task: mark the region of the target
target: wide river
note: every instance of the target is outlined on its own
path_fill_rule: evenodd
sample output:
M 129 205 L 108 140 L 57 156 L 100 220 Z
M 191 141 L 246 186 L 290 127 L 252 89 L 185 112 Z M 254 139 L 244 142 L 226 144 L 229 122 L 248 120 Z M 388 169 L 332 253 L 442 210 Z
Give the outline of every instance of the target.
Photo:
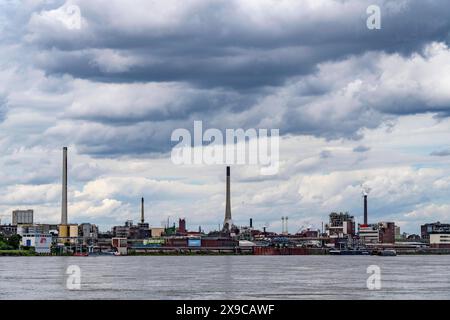
M 139 256 L 120 257 L 110 256 L 97 257 L 0 257 L 0 299 L 450 299 L 450 256 L 403 256 L 389 257 L 367 256 Z M 366 268 L 372 265 L 378 266 L 380 271 L 381 289 L 368 290 L 367 280 L 371 275 Z M 79 283 L 75 275 L 67 275 L 68 268 L 75 271 L 80 270 Z M 78 282 L 81 286 L 76 290 Z

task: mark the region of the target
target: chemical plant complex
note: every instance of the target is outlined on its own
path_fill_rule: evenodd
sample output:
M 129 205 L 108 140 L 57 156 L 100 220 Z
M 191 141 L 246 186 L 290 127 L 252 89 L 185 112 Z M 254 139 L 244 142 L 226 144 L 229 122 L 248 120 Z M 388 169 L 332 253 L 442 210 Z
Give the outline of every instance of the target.
M 181 254 L 220 254 L 291 255 L 325 254 L 346 255 L 361 255 L 372 254 L 385 255 L 408 254 L 450 254 L 450 224 L 437 222 L 421 225 L 420 235 L 408 235 L 400 233 L 400 228 L 391 221 L 369 222 L 368 203 L 368 190 L 363 190 L 364 223 L 356 225 L 354 217 L 346 212 L 333 212 L 329 214 L 327 223 L 323 224 L 321 230 L 303 229 L 294 234 L 288 233 L 288 217 L 282 217 L 282 232 L 278 234 L 264 228 L 260 230 L 253 227 L 253 220 L 249 219 L 248 226 L 238 226 L 233 223 L 231 209 L 230 181 L 231 177 L 230 167 L 226 167 L 226 201 L 223 227 L 219 230 L 206 233 L 200 227 L 194 231 L 186 230 L 186 219 L 179 219 L 177 224 L 160 227 L 151 227 L 145 220 L 145 205 L 144 198 L 140 199 L 141 204 L 140 219 L 137 224 L 130 220 L 119 226 L 114 226 L 109 232 L 99 232 L 98 226 L 90 223 L 74 224 L 69 223 L 67 203 L 67 148 L 63 147 L 63 154 L 61 220 L 60 224 L 35 224 L 33 209 L 12 211 L 11 224 L 0 225 L 0 254 L 31 255 L 76 255 L 80 256 L 97 255 Z

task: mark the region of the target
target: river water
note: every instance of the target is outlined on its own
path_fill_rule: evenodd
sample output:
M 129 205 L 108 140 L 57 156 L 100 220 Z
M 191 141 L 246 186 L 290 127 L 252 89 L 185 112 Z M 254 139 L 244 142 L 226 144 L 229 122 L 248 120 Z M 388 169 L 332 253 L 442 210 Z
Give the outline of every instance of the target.
M 126 257 L 101 256 L 97 257 L 0 257 L 0 299 L 450 299 L 450 256 L 403 256 L 389 257 L 367 256 L 130 256 Z M 367 268 L 372 265 L 380 267 L 381 286 L 379 290 L 368 290 L 367 281 L 371 274 L 367 273 Z M 79 289 L 71 290 L 67 288 L 68 277 L 75 277 L 65 273 L 71 265 L 81 272 Z M 73 283 L 79 283 L 70 278 L 69 287 L 74 288 Z

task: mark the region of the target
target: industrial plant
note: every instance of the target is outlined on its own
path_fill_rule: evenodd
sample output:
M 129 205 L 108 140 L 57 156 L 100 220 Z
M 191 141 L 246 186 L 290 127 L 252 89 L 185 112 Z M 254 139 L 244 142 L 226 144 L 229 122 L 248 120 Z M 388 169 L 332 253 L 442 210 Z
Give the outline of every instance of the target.
M 98 226 L 87 222 L 79 224 L 70 223 L 68 208 L 68 195 L 67 191 L 68 181 L 68 149 L 64 146 L 62 161 L 62 179 L 61 220 L 59 224 L 39 224 L 34 222 L 34 209 L 12 211 L 11 224 L 0 224 L 0 254 L 37 255 L 74 255 L 79 256 L 102 255 L 141 255 L 164 254 L 237 254 L 260 255 L 310 255 L 314 254 L 351 255 L 450 254 L 450 224 L 438 222 L 421 225 L 421 235 L 400 234 L 400 228 L 392 221 L 369 222 L 368 196 L 371 189 L 362 187 L 363 224 L 356 224 L 354 216 L 347 212 L 331 212 L 328 216 L 328 222 L 319 229 L 303 227 L 295 233 L 288 233 L 288 216 L 281 216 L 282 230 L 280 234 L 268 231 L 266 226 L 259 230 L 253 226 L 253 219 L 249 218 L 249 225 L 239 226 L 233 223 L 231 208 L 231 168 L 226 166 L 225 207 L 223 226 L 216 231 L 205 233 L 199 225 L 197 230 L 187 230 L 186 218 L 178 218 L 178 224 L 168 222 L 163 226 L 152 227 L 145 219 L 145 198 L 140 198 L 140 216 L 137 224 L 129 220 L 104 232 L 100 232 Z

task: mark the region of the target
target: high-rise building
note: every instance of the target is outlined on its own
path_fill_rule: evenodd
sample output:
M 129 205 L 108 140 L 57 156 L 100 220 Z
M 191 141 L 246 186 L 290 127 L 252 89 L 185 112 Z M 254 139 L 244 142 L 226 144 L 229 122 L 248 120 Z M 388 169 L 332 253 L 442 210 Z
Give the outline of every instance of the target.
M 29 210 L 14 210 L 12 213 L 12 223 L 13 225 L 24 224 L 33 224 L 33 210 L 31 209 L 27 209 Z

